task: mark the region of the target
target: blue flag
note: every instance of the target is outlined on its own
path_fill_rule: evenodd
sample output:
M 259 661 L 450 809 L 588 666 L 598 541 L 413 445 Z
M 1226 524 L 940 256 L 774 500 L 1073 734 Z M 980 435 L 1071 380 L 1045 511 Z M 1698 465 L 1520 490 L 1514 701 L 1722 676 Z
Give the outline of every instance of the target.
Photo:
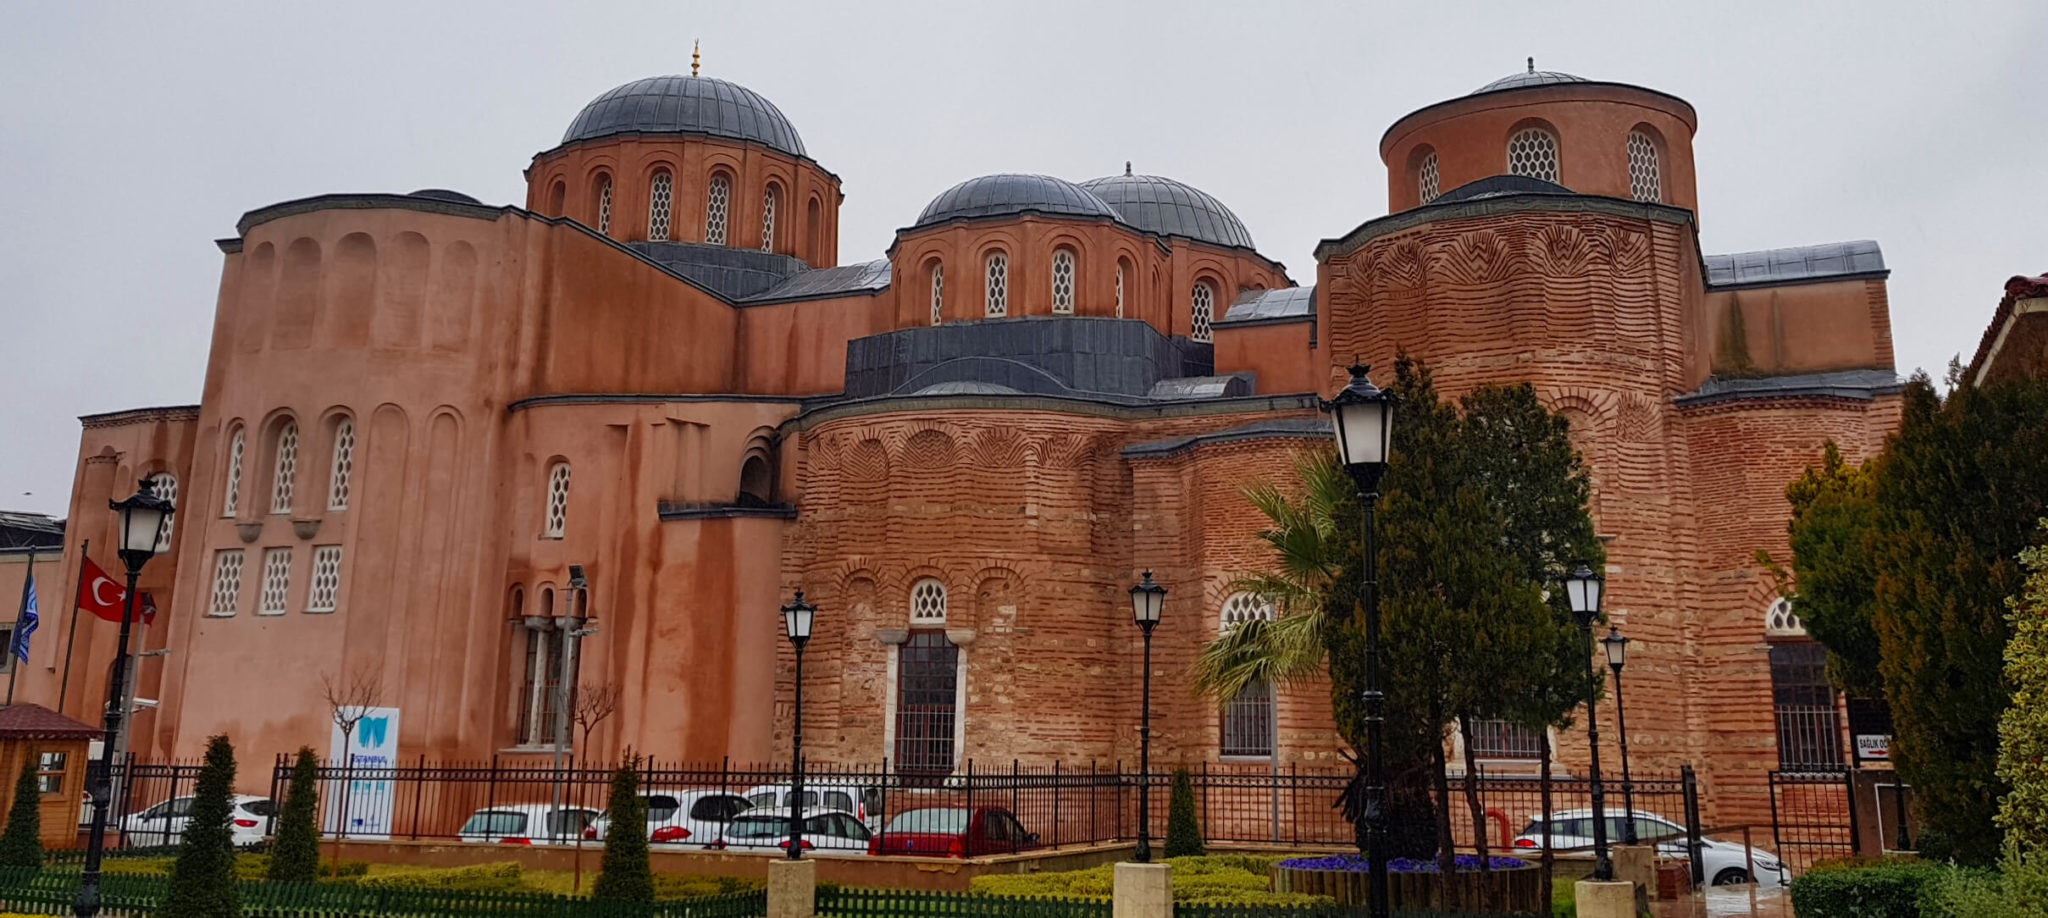
M 16 658 L 24 662 L 28 660 L 31 635 L 39 625 L 38 602 L 33 578 L 31 574 L 26 585 L 26 601 L 15 631 L 12 651 Z

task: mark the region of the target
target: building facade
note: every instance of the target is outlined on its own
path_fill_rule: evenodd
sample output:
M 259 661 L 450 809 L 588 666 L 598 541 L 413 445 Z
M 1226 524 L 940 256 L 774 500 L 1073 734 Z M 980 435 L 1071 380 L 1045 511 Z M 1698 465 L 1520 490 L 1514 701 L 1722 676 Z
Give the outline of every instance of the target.
M 1311 287 L 1293 280 L 1221 201 L 1183 182 L 1125 172 L 1078 183 L 1042 175 L 982 175 L 940 192 L 873 262 L 837 263 L 840 186 L 773 103 L 734 83 L 698 76 L 643 79 L 598 96 L 530 166 L 524 205 L 488 206 L 453 191 L 325 195 L 251 210 L 219 244 L 225 264 L 201 403 L 85 417 L 63 576 L 77 577 L 80 539 L 109 540 L 107 502 L 152 475 L 175 491 L 179 512 L 143 582 L 164 613 L 143 634 L 142 695 L 162 702 L 137 718 L 137 753 L 191 756 L 217 731 L 257 754 L 327 743 L 322 680 L 364 674 L 401 713 L 400 754 L 441 759 L 548 755 L 571 604 L 583 600 L 600 629 L 577 646 L 575 685 L 617 684 L 622 703 L 578 754 L 768 761 L 786 748 L 793 665 L 776 610 L 799 587 L 822 608 L 807 659 L 806 740 L 812 756 L 948 773 L 971 761 L 1132 759 L 1138 719 L 1139 641 L 1124 593 L 1146 569 L 1171 591 L 1155 649 L 1155 754 L 1162 761 L 1340 764 L 1325 692 L 1260 687 L 1222 707 L 1191 695 L 1182 674 L 1205 640 L 1270 608 L 1230 585 L 1267 562 L 1244 486 L 1287 476 L 1298 453 L 1329 440 L 1315 406 L 1355 357 L 1386 366 L 1401 351 L 1427 360 L 1450 396 L 1485 382 L 1527 381 L 1569 420 L 1595 480 L 1594 515 L 1609 547 L 1609 610 L 1632 638 L 1630 744 L 1638 769 L 1700 767 L 1718 823 L 1767 819 L 1766 771 L 1802 757 L 1843 756 L 1832 700 L 1813 713 L 1838 739 L 1809 748 L 1780 714 L 1810 694 L 1799 627 L 1751 556 L 1784 549 L 1784 485 L 1833 438 L 1852 459 L 1873 453 L 1897 420 L 1883 257 L 1871 242 L 1713 256 L 1699 251 L 1691 105 L 1653 89 L 1530 70 L 1404 116 L 1381 140 L 1392 210 L 1320 243 Z M 114 631 L 87 623 L 68 671 L 61 640 L 39 643 L 21 681 L 27 697 L 88 720 L 99 707 Z M 1528 737 L 1496 727 L 1480 754 L 1509 762 L 1527 754 Z M 1583 755 L 1583 735 L 1556 738 L 1567 769 Z

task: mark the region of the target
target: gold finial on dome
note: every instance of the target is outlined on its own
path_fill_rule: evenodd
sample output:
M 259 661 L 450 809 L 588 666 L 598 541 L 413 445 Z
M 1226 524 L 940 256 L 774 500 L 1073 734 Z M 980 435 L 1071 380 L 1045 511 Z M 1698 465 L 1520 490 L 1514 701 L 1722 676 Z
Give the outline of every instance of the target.
M 701 63 L 701 40 L 693 40 L 693 47 L 691 74 L 693 78 L 699 75 Z
M 1527 72 L 1531 74 L 1535 73 L 1533 56 L 1527 57 Z

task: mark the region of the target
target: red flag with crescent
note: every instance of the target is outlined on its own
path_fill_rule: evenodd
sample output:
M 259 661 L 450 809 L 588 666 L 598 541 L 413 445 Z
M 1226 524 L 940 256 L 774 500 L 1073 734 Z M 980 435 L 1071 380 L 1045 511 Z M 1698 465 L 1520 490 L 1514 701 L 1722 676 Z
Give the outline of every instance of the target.
M 77 603 L 78 607 L 104 620 L 115 622 L 121 621 L 126 592 L 121 583 L 102 569 L 88 557 L 83 559 L 84 566 Z M 145 592 L 138 597 L 138 618 L 146 625 L 152 623 L 157 611 L 151 596 Z

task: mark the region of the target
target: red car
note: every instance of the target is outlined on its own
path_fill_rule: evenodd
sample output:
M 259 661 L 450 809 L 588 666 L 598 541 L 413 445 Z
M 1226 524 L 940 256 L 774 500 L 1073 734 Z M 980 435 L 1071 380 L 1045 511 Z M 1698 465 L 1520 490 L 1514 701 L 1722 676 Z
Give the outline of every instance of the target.
M 869 841 L 868 852 L 872 855 L 895 855 L 949 857 L 969 857 L 1017 852 L 1041 847 L 1039 834 L 1027 832 L 1009 810 L 992 807 L 933 807 L 906 811 L 898 814 Z

